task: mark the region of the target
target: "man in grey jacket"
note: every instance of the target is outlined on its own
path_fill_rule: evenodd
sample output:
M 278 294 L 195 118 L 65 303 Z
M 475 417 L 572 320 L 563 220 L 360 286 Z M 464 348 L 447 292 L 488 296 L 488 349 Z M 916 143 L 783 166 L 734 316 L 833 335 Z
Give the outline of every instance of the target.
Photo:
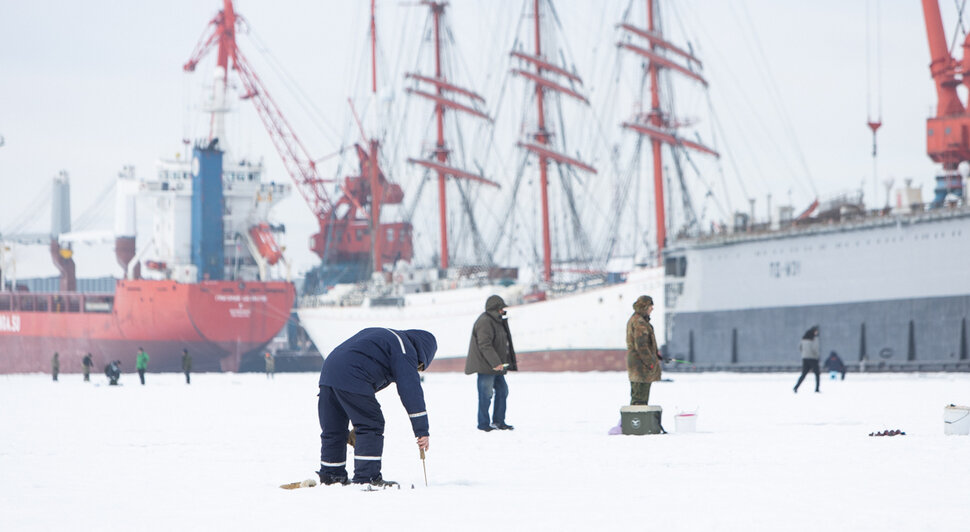
M 477 319 L 473 327 L 465 369 L 465 374 L 477 374 L 478 404 L 477 429 L 488 432 L 494 429 L 503 430 L 512 430 L 513 426 L 506 424 L 505 419 L 508 388 L 505 378 L 506 371 L 517 371 L 516 359 L 505 311 L 507 306 L 501 296 L 493 295 L 487 299 L 484 312 Z M 493 394 L 495 398 L 494 408 L 490 424 L 489 409 Z
M 814 372 L 816 384 L 815 389 L 816 393 L 820 392 L 819 345 L 819 328 L 817 325 L 812 327 L 804 334 L 799 346 L 802 359 L 802 372 L 794 388 L 794 392 L 797 393 L 799 387 L 810 370 Z

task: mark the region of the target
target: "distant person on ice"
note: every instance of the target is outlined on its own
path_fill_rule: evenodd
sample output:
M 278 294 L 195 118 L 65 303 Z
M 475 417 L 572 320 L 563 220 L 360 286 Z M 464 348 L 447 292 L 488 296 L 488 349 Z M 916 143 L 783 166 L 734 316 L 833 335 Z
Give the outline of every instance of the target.
M 834 380 L 837 374 L 841 373 L 841 380 L 845 379 L 846 368 L 842 360 L 835 351 L 831 351 L 829 356 L 824 365 L 825 369 L 830 372 L 830 379 Z
M 661 364 L 663 360 L 659 351 L 653 327 L 650 323 L 650 315 L 654 306 L 651 296 L 642 295 L 633 304 L 634 314 L 629 318 L 626 329 L 627 360 L 628 374 L 631 386 L 631 405 L 647 405 L 649 396 L 651 382 L 660 381 L 662 371 Z
M 398 484 L 382 479 L 381 468 L 385 421 L 375 393 L 395 382 L 403 405 L 408 414 L 419 450 L 429 449 L 429 423 L 419 373 L 429 367 L 437 348 L 436 338 L 425 330 L 395 330 L 383 328 L 365 328 L 336 347 L 325 359 L 319 381 L 318 415 L 321 428 L 321 467 L 318 472 L 321 484 L 349 484 L 346 462 L 348 435 L 348 422 L 352 424 L 356 435 L 353 483 L 385 487 Z
M 142 385 L 146 384 L 145 383 L 145 373 L 147 369 L 147 365 L 149 360 L 149 356 L 142 347 L 139 347 L 139 351 L 136 358 L 136 368 Z
M 192 367 L 192 359 L 188 352 L 187 348 L 184 348 L 182 358 L 182 368 L 185 375 L 187 385 L 190 384 L 190 374 Z
M 275 378 L 275 357 L 270 351 L 266 351 L 264 355 L 265 371 L 267 379 Z
M 86 383 L 90 381 L 90 371 L 93 365 L 92 353 L 87 353 L 85 357 L 83 357 L 82 362 L 83 379 Z
M 810 370 L 814 372 L 816 384 L 815 389 L 816 393 L 820 392 L 819 346 L 819 342 L 818 338 L 820 333 L 818 326 L 813 326 L 805 332 L 800 342 L 799 347 L 802 359 L 802 372 L 794 388 L 794 392 L 797 393 L 799 387 Z
M 106 365 L 105 370 L 105 374 L 109 380 L 109 385 L 118 385 L 118 381 L 120 377 L 121 373 L 120 366 L 120 361 L 116 360 Z
M 60 365 L 59 356 L 58 352 L 54 352 L 51 363 L 53 381 L 56 382 L 58 381 L 58 377 Z
M 505 377 L 506 371 L 517 371 L 517 364 L 505 310 L 507 306 L 501 296 L 493 295 L 486 299 L 485 310 L 474 322 L 465 368 L 465 375 L 477 374 L 478 406 L 477 429 L 488 432 L 494 429 L 503 430 L 513 430 L 513 426 L 506 424 L 507 395 L 509 391 Z M 489 411 L 493 394 L 495 398 L 493 412 L 490 423 Z

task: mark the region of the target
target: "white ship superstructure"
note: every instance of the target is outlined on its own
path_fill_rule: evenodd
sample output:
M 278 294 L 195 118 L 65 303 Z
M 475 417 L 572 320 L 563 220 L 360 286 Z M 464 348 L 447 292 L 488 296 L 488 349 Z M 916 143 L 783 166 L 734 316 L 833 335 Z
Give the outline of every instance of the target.
M 128 197 L 119 203 L 127 209 L 134 209 L 133 197 L 152 197 L 150 206 L 153 213 L 152 241 L 139 243 L 138 259 L 143 259 L 148 267 L 143 273 L 150 278 L 156 276 L 194 282 L 195 271 L 185 266 L 191 264 L 192 178 L 194 172 L 190 160 L 162 160 L 157 163 L 157 180 L 135 180 L 132 175 L 119 175 L 119 198 Z M 291 185 L 284 183 L 264 183 L 262 179 L 263 163 L 244 160 L 231 161 L 226 157 L 223 168 L 223 221 L 225 256 L 228 270 L 232 272 L 234 278 L 268 280 L 266 253 L 261 251 L 257 238 L 264 230 L 272 236 L 278 230 L 266 224 L 271 208 L 291 193 Z

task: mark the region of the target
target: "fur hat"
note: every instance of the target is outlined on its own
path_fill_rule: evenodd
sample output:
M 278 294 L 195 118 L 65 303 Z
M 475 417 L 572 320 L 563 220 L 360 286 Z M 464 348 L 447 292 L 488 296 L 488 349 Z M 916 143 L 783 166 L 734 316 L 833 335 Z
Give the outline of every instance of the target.
M 634 302 L 633 307 L 636 313 L 641 313 L 654 304 L 652 297 L 646 295 L 642 295 Z

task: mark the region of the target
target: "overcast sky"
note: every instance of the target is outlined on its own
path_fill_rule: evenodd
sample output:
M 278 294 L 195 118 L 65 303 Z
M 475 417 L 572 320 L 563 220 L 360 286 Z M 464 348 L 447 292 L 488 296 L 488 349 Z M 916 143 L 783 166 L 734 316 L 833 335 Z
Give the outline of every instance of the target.
M 125 0 L 31 1 L 0 0 L 0 134 L 6 140 L 0 154 L 0 231 L 10 231 L 10 224 L 61 169 L 71 174 L 73 215 L 82 214 L 125 165 L 135 165 L 139 177 L 153 177 L 156 159 L 183 151 L 182 139 L 206 136 L 205 119 L 199 111 L 211 61 L 190 76 L 180 69 L 222 2 L 212 0 L 129 1 Z M 760 199 L 770 192 L 778 205 L 788 196 L 798 211 L 814 198 L 865 186 L 867 201 L 873 192 L 871 142 L 867 121 L 867 71 L 876 72 L 875 58 L 867 64 L 867 11 L 875 1 L 687 0 L 665 10 L 668 35 L 682 43 L 689 38 L 703 60 L 712 102 L 724 131 L 718 148 L 732 156 L 722 161 L 730 180 L 743 179 L 747 195 Z M 236 10 L 247 18 L 253 33 L 240 42 L 279 102 L 316 157 L 326 155 L 355 140 L 346 99 L 360 93 L 367 50 L 368 1 L 237 0 Z M 929 201 L 935 167 L 925 155 L 925 119 L 935 108 L 935 91 L 928 71 L 929 56 L 920 1 L 880 1 L 881 84 L 871 83 L 873 115 L 881 94 L 879 180 L 913 178 Z M 453 1 L 448 12 L 462 56 L 465 83 L 493 98 L 498 77 L 487 71 L 507 58 L 512 32 L 523 10 L 522 0 Z M 567 36 L 565 42 L 580 72 L 596 72 L 618 37 L 612 27 L 630 2 L 569 0 L 555 3 Z M 416 4 L 378 0 L 382 71 L 398 77 L 399 52 L 418 39 L 427 11 Z M 278 155 L 248 102 L 240 102 L 237 116 L 228 118 L 231 146 L 242 156 L 265 159 L 268 180 L 288 180 Z M 287 249 L 300 272 L 315 262 L 305 245 L 316 223 L 296 193 L 272 217 L 288 226 Z M 276 61 L 313 103 L 313 114 L 296 107 L 270 57 Z M 957 23 L 953 6 L 943 1 L 944 21 L 949 35 Z M 592 102 L 608 80 L 585 78 Z M 50 225 L 46 210 L 30 229 L 44 232 Z M 602 118 L 611 128 L 626 116 Z M 877 203 L 885 202 L 884 189 L 878 187 Z M 109 215 L 101 228 L 111 229 Z

